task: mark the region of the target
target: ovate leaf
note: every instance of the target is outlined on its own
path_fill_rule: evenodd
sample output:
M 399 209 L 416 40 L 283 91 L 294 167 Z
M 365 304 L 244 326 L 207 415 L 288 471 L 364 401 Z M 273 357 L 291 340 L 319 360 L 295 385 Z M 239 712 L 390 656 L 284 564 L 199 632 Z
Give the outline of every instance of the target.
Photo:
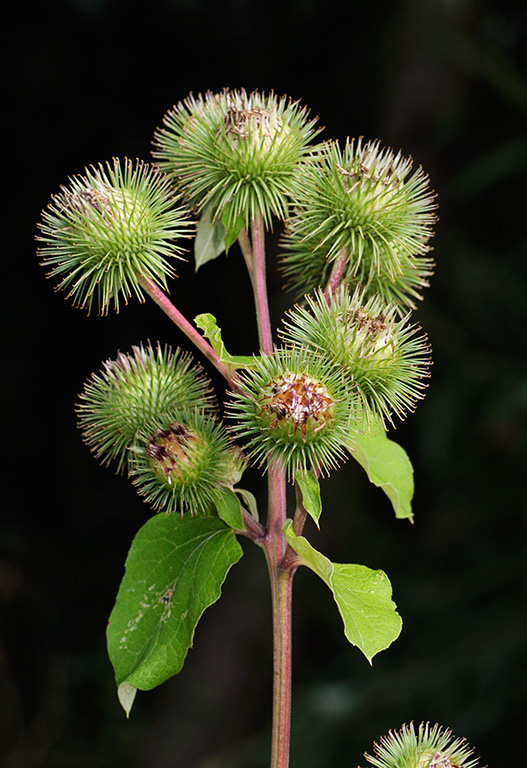
M 370 569 L 365 566 L 349 564 L 335 564 L 313 548 L 306 538 L 295 536 L 292 527 L 292 521 L 288 521 L 284 527 L 284 532 L 288 542 L 300 558 L 302 563 L 311 569 L 325 582 L 332 592 L 343 620 L 345 635 L 349 642 L 358 647 L 370 662 L 377 653 L 387 648 L 400 634 L 402 621 L 391 598 L 392 594 L 391 584 L 383 571 Z
M 194 246 L 195 266 L 196 271 L 204 264 L 216 258 L 224 252 L 225 248 L 225 235 L 226 233 L 224 224 L 220 220 L 212 221 L 211 207 L 205 207 L 197 224 L 196 234 Z
M 153 688 L 180 671 L 188 650 L 191 646 L 196 625 L 204 610 L 219 598 L 223 582 L 230 568 L 242 556 L 242 551 L 231 529 L 219 518 L 206 516 L 180 516 L 158 514 L 149 519 L 136 535 L 127 558 L 125 574 L 108 624 L 107 635 L 109 654 L 114 668 L 120 699 L 128 714 L 135 694 L 134 688 L 145 690 Z
M 384 650 L 399 636 L 402 626 L 402 621 L 392 600 L 392 587 L 386 574 L 381 570 L 372 570 L 363 565 L 343 564 L 335 564 L 331 582 L 331 587 L 344 623 L 345 634 L 349 642 L 360 648 L 370 663 L 373 657 L 380 651 Z
M 302 505 L 306 511 L 312 518 L 319 528 L 318 521 L 322 510 L 320 490 L 318 479 L 310 471 L 299 471 L 295 473 L 295 479 L 301 498 Z
M 351 454 L 365 470 L 370 481 L 384 491 L 390 500 L 397 518 L 408 518 L 413 522 L 411 503 L 414 491 L 413 467 L 407 454 L 401 446 L 388 438 L 383 430 L 379 430 L 366 433 L 357 437 Z

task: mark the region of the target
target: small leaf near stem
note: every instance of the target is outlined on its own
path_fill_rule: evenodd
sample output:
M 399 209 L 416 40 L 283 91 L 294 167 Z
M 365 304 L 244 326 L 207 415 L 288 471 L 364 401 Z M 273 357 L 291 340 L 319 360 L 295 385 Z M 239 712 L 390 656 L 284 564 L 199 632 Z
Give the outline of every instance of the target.
M 164 293 L 152 282 L 142 275 L 137 279 L 141 285 L 148 294 L 177 326 L 198 348 L 205 356 L 224 377 L 232 387 L 233 383 L 231 372 L 228 367 L 221 362 L 218 355 L 211 346 L 196 329 L 172 303 Z
M 224 248 L 227 254 L 234 241 L 235 243 L 241 231 L 245 229 L 245 219 L 242 213 L 237 215 L 233 221 L 228 210 L 229 206 L 227 206 L 223 214 L 222 221 L 225 230 L 224 239 Z
M 197 223 L 196 235 L 194 243 L 195 271 L 197 271 L 201 266 L 210 261 L 215 259 L 225 251 L 225 228 L 222 222 L 217 220 L 212 220 L 212 213 L 210 207 L 205 207 Z
M 413 523 L 412 502 L 414 487 L 413 468 L 409 458 L 402 446 L 388 438 L 384 430 L 380 428 L 357 436 L 350 452 L 352 457 L 361 465 L 366 472 L 369 480 L 384 491 L 391 502 L 397 518 L 407 518 Z
M 216 505 L 216 510 L 220 518 L 230 527 L 236 530 L 242 530 L 244 526 L 244 520 L 242 512 L 241 504 L 234 491 L 230 488 L 225 488 Z
M 262 525 L 252 516 L 248 510 L 243 507 L 237 495 L 238 489 L 232 489 L 226 487 L 216 506 L 216 510 L 220 518 L 230 527 L 234 529 L 236 533 L 244 535 L 251 539 L 257 544 L 261 545 L 266 533 Z
M 300 537 L 303 531 L 309 513 L 317 526 L 321 511 L 321 505 L 320 488 L 318 482 L 319 471 L 303 473 L 298 471 L 295 476 L 296 491 L 296 500 L 297 504 L 292 525 L 292 531 L 296 537 Z M 294 549 L 289 542 L 283 562 L 283 568 L 289 568 L 298 567 L 300 560 Z M 311 507 L 311 512 L 306 508 L 306 504 Z M 310 478 L 305 478 L 307 474 Z
M 317 477 L 312 472 L 306 471 L 298 471 L 295 475 L 295 481 L 297 489 L 297 513 L 294 518 L 298 525 L 301 510 L 310 515 L 314 521 L 318 529 L 319 525 L 318 522 L 322 509 L 320 493 L 320 488 Z M 295 533 L 298 533 L 295 528 Z
M 228 353 L 223 342 L 221 330 L 217 324 L 216 319 L 211 313 L 203 313 L 194 317 L 194 322 L 199 329 L 203 331 L 204 336 L 209 340 L 213 350 L 217 353 L 220 363 L 223 363 L 228 367 L 229 373 L 233 378 L 236 368 L 250 368 L 254 367 L 254 356 L 233 356 Z

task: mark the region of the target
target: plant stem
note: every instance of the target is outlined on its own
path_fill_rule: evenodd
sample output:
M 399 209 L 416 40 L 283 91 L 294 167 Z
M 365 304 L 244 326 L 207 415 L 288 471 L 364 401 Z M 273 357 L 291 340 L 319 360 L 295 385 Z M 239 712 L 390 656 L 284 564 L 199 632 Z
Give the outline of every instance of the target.
M 265 546 L 270 576 L 272 594 L 274 666 L 272 743 L 271 748 L 271 768 L 286 768 L 289 764 L 290 727 L 291 715 L 292 655 L 292 580 L 296 569 L 283 569 L 282 565 L 287 546 L 282 530 L 286 517 L 285 471 L 276 463 L 269 468 L 269 512 L 267 536 Z
M 263 543 L 266 536 L 266 530 L 258 521 L 254 519 L 250 512 L 243 507 L 241 507 L 244 524 L 244 529 L 238 532 L 242 535 L 244 535 L 251 539 L 257 544 L 263 546 Z
M 250 272 L 255 300 L 255 304 L 257 317 L 260 347 L 262 352 L 268 354 L 272 351 L 273 345 L 268 302 L 266 279 L 265 246 L 263 219 L 259 213 L 252 222 L 252 236 L 253 268 Z
M 233 385 L 232 376 L 228 368 L 219 359 L 219 357 L 213 348 L 199 332 L 172 303 L 159 287 L 143 276 L 139 276 L 139 281 L 141 285 L 148 294 L 155 302 L 180 329 L 200 350 L 214 366 L 227 380 L 231 386 Z
M 240 233 L 238 237 L 238 243 L 242 252 L 248 272 L 252 282 L 254 270 L 252 247 L 249 238 L 248 234 L 247 229 L 244 228 Z
M 324 294 L 328 301 L 336 291 L 342 279 L 349 257 L 349 252 L 347 248 L 343 247 L 338 254 L 333 264 L 332 270 L 325 289 Z
M 274 462 L 268 469 L 268 489 L 269 494 L 267 532 L 263 545 L 265 549 L 270 576 L 273 618 L 273 711 L 271 757 L 271 768 L 287 768 L 289 763 L 291 707 L 292 631 L 292 580 L 296 567 L 283 568 L 283 563 L 287 545 L 282 529 L 287 517 L 285 473 L 279 462 Z M 253 288 L 261 353 L 270 354 L 273 348 L 266 281 L 265 246 L 263 221 L 260 214 L 252 223 L 252 260 L 245 240 L 242 247 L 249 271 Z

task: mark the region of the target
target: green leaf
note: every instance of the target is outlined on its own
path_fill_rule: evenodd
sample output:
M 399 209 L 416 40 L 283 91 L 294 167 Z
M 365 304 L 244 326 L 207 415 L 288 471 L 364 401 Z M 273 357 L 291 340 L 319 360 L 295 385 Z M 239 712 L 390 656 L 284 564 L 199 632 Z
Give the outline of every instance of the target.
M 254 356 L 232 356 L 226 350 L 222 339 L 221 330 L 217 324 L 216 319 L 211 313 L 202 313 L 194 318 L 197 327 L 202 330 L 204 335 L 209 341 L 211 345 L 219 357 L 220 361 L 235 368 L 248 367 L 255 367 Z
M 129 683 L 125 682 L 118 685 L 118 697 L 122 707 L 125 711 L 127 718 L 128 718 L 138 689 L 133 685 Z
M 225 226 L 220 220 L 212 221 L 212 207 L 205 207 L 197 224 L 196 234 L 194 246 L 195 266 L 196 271 L 207 262 L 215 259 L 225 251 Z
M 231 222 L 230 209 L 229 203 L 224 210 L 222 218 L 222 222 L 225 231 L 224 240 L 224 247 L 227 253 L 231 246 L 237 239 L 242 230 L 247 226 L 243 214 L 238 214 L 234 222 Z
M 306 511 L 312 518 L 319 528 L 318 522 L 322 509 L 320 490 L 318 479 L 310 471 L 299 471 L 295 473 L 295 481 L 301 496 L 301 501 L 302 505 Z
M 145 690 L 155 687 L 180 671 L 188 650 L 191 646 L 196 625 L 204 610 L 219 598 L 223 582 L 231 566 L 241 558 L 242 551 L 232 531 L 217 517 L 204 516 L 186 517 L 158 514 L 149 519 L 135 537 L 127 558 L 125 574 L 108 624 L 107 635 L 109 655 L 114 668 L 120 700 L 128 715 L 135 693 L 134 688 Z
M 243 518 L 240 501 L 233 490 L 226 487 L 217 504 L 217 511 L 220 518 L 230 527 L 239 530 L 244 530 Z
M 413 468 L 409 458 L 404 449 L 397 443 L 387 438 L 385 431 L 372 431 L 358 436 L 352 447 L 351 454 L 355 459 L 365 470 L 370 481 L 384 491 L 390 500 L 397 518 L 409 518 L 413 523 L 413 515 L 411 506 L 414 490 Z
M 400 634 L 402 621 L 391 598 L 393 589 L 384 571 L 370 569 L 365 566 L 349 564 L 335 564 L 313 548 L 306 538 L 295 536 L 292 527 L 292 521 L 288 520 L 284 528 L 284 533 L 288 542 L 300 558 L 303 564 L 310 568 L 325 582 L 332 592 L 343 620 L 345 635 L 349 642 L 359 648 L 370 662 L 377 653 L 387 648 Z
M 370 663 L 374 655 L 385 649 L 399 636 L 402 626 L 401 617 L 397 614 L 395 603 L 391 600 L 392 588 L 388 578 L 382 570 L 372 570 L 363 565 L 335 564 L 331 584 L 335 599 L 344 622 L 346 636 L 349 642 L 360 648 Z

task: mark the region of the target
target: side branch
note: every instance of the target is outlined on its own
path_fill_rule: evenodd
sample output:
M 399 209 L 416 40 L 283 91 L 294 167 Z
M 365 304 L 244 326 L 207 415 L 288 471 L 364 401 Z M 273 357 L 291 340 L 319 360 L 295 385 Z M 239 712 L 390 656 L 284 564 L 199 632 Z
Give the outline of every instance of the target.
M 159 287 L 143 276 L 139 276 L 139 282 L 146 292 L 177 326 L 198 348 L 213 365 L 224 377 L 232 387 L 233 384 L 232 375 L 226 365 L 219 360 L 219 356 L 212 347 L 199 332 L 172 303 Z
M 329 303 L 329 301 L 336 291 L 340 284 L 349 258 L 349 250 L 344 246 L 339 252 L 333 264 L 332 270 L 325 289 L 324 294 Z

